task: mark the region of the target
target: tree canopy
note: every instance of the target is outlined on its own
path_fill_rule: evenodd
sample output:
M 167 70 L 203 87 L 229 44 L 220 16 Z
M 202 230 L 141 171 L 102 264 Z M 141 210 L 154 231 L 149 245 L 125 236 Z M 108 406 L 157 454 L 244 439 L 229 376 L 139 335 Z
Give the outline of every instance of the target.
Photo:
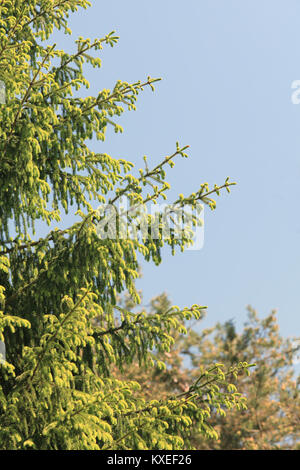
M 134 360 L 141 368 L 166 367 L 156 353 L 169 351 L 174 342 L 173 331 L 186 333 L 185 320 L 202 317 L 205 306 L 199 305 L 183 308 L 169 306 L 160 314 L 126 309 L 117 299 L 127 291 L 135 307 L 141 301 L 134 283 L 138 273 L 137 252 L 146 260 L 160 264 L 162 245 L 169 245 L 174 254 L 177 247 L 182 250 L 192 242 L 188 236 L 176 237 L 174 226 L 165 238 L 161 224 L 158 237 L 124 238 L 99 237 L 96 224 L 102 219 L 96 205 L 114 205 L 125 195 L 131 205 L 153 203 L 165 198 L 170 185 L 166 182 L 166 168 L 174 166 L 177 157 L 187 158 L 187 146 L 179 146 L 152 169 L 145 158 L 144 167 L 136 171 L 132 163 L 100 152 L 108 125 L 119 131 L 118 117 L 126 110 L 134 110 L 138 94 L 158 81 L 150 77 L 134 83 L 119 81 L 110 89 L 100 90 L 97 96 L 80 97 L 80 88 L 90 86 L 84 74 L 84 66 L 101 67 L 99 55 L 104 47 L 116 45 L 118 38 L 114 32 L 93 40 L 80 37 L 76 40 L 77 52 L 70 54 L 51 42 L 51 34 L 55 28 L 69 34 L 68 15 L 91 4 L 86 0 L 2 0 L 0 7 L 0 80 L 5 84 L 5 103 L 0 104 L 0 337 L 6 347 L 6 361 L 0 363 L 0 449 L 178 449 L 191 447 L 192 443 L 183 437 L 196 424 L 199 434 L 217 439 L 217 430 L 208 422 L 213 410 L 224 415 L 226 408 L 246 409 L 245 398 L 230 381 L 242 371 L 248 373 L 249 363 L 239 360 L 228 367 L 218 363 L 202 371 L 187 390 L 167 397 L 145 398 L 137 381 L 116 378 L 111 372 L 116 368 L 121 371 Z M 227 178 L 223 184 L 209 188 L 207 183 L 200 184 L 191 195 L 179 195 L 175 202 L 180 207 L 188 205 L 194 208 L 199 201 L 214 210 L 216 204 L 213 198 L 223 189 L 230 191 L 231 182 Z M 62 220 L 62 215 L 75 208 L 79 220 L 64 229 L 51 228 L 45 237 L 37 238 L 35 231 L 36 222 L 50 225 Z M 99 153 L 92 151 L 87 143 L 92 139 L 99 141 Z

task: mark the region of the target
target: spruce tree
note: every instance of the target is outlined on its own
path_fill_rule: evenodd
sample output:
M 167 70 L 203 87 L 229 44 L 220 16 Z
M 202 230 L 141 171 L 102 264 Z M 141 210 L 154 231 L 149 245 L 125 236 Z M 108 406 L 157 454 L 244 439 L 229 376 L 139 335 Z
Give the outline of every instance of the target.
M 177 146 L 173 152 L 152 169 L 145 158 L 145 168 L 135 171 L 133 163 L 104 154 L 92 151 L 87 143 L 91 139 L 104 140 L 108 125 L 120 132 L 117 118 L 125 109 L 134 109 L 139 92 L 158 81 L 149 77 L 142 81 L 127 83 L 120 80 L 110 89 L 101 90 L 96 96 L 80 97 L 80 89 L 89 85 L 84 75 L 84 66 L 101 67 L 99 53 L 105 46 L 114 46 L 118 39 L 114 32 L 94 41 L 80 37 L 76 40 L 77 52 L 69 54 L 55 44 L 49 45 L 54 27 L 68 33 L 68 14 L 91 5 L 87 0 L 2 0 L 0 8 L 0 79 L 5 87 L 5 101 L 0 106 L 0 338 L 6 344 L 6 360 L 0 363 L 0 449 L 180 449 L 189 445 L 181 437 L 196 419 L 201 434 L 216 438 L 216 432 L 207 420 L 213 409 L 245 408 L 245 400 L 227 378 L 249 368 L 246 362 L 238 363 L 226 371 L 220 363 L 202 373 L 186 392 L 161 399 L 145 400 L 137 382 L 117 379 L 110 372 L 136 360 L 140 367 L 166 367 L 157 357 L 157 351 L 168 351 L 173 342 L 172 329 L 185 332 L 185 320 L 202 317 L 203 306 L 196 305 L 186 308 L 170 307 L 161 314 L 130 311 L 119 304 L 118 297 L 127 290 L 135 306 L 140 300 L 134 283 L 138 275 L 137 253 L 159 265 L 162 245 L 167 244 L 174 253 L 176 248 L 183 249 L 191 242 L 187 234 L 178 239 L 172 226 L 169 237 L 163 237 L 163 222 L 159 229 L 160 238 L 149 236 L 140 238 L 100 237 L 97 228 L 103 217 L 97 208 L 99 204 L 115 205 L 125 195 L 132 206 L 165 198 L 169 185 L 166 181 L 166 168 L 173 166 L 177 157 L 186 157 L 186 147 Z M 174 201 L 180 207 L 202 203 L 214 209 L 213 195 L 224 189 L 229 191 L 231 184 L 227 178 L 224 184 L 210 188 L 205 182 L 192 194 Z M 49 228 L 47 236 L 38 238 L 35 231 L 36 222 L 50 226 L 75 207 L 79 221 L 64 229 Z

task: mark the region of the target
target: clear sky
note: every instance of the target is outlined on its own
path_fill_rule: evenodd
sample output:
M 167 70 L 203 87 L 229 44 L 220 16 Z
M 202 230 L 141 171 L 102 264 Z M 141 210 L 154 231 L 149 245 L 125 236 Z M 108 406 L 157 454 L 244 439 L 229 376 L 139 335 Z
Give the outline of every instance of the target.
M 300 229 L 299 211 L 300 187 L 300 107 L 291 103 L 291 83 L 300 78 L 300 4 L 298 0 L 196 0 L 106 1 L 94 0 L 91 8 L 71 17 L 72 39 L 55 33 L 57 45 L 70 51 L 76 36 L 101 37 L 114 29 L 121 38 L 116 48 L 106 47 L 102 53 L 103 69 L 86 69 L 91 85 L 90 94 L 96 94 L 101 88 L 112 88 L 116 80 L 135 81 L 150 76 L 163 78 L 153 95 L 149 89 L 140 94 L 137 112 L 125 112 L 120 121 L 125 133 L 116 135 L 109 131 L 106 143 L 93 143 L 94 148 L 116 157 L 122 157 L 142 166 L 142 158 L 145 153 L 154 164 L 174 150 L 176 141 L 190 145 L 190 159 L 180 161 L 169 174 L 173 197 L 180 192 L 187 194 L 197 189 L 202 182 L 222 184 L 228 175 L 238 183 L 229 196 L 226 192 L 219 198 L 216 212 L 205 211 L 205 242 L 202 251 L 189 251 L 172 256 L 166 251 L 162 266 L 143 263 L 143 278 L 137 283 L 144 293 L 144 303 L 163 291 L 168 292 L 173 304 L 183 306 L 199 303 L 209 306 L 204 326 L 232 318 L 239 327 L 246 317 L 246 307 L 249 303 L 264 317 L 273 308 L 277 309 L 281 332 L 285 335 L 300 335 L 300 251 L 299 247 Z

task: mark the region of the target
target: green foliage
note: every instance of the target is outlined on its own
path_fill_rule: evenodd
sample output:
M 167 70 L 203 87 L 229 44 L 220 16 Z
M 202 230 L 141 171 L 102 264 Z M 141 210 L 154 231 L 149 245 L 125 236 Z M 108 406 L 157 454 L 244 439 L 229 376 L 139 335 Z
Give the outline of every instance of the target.
M 184 321 L 193 318 L 200 319 L 204 307 L 197 305 L 182 309 L 173 306 L 160 314 L 134 313 L 118 305 L 118 294 L 128 290 L 134 305 L 141 301 L 134 285 L 138 274 L 137 252 L 158 264 L 161 259 L 161 248 L 165 242 L 174 252 L 177 245 L 181 250 L 190 243 L 188 237 L 176 238 L 172 230 L 169 239 L 102 239 L 97 236 L 95 221 L 99 219 L 99 213 L 94 209 L 93 202 L 114 204 L 125 194 L 131 204 L 165 199 L 169 185 L 166 181 L 166 166 L 173 167 L 176 156 L 186 158 L 185 147 L 176 146 L 176 150 L 151 170 L 145 158 L 145 168 L 135 172 L 132 163 L 90 150 L 87 141 L 93 138 L 104 141 L 107 127 L 112 125 L 117 133 L 122 130 L 116 121 L 125 109 L 134 109 L 138 94 L 146 87 L 152 88 L 157 80 L 149 77 L 143 82 L 130 83 L 118 81 L 113 88 L 99 91 L 97 96 L 79 97 L 80 88 L 90 86 L 84 75 L 84 64 L 99 68 L 102 62 L 92 51 L 100 52 L 106 45 L 114 46 L 118 39 L 114 32 L 93 41 L 81 37 L 76 41 L 77 53 L 69 54 L 55 45 L 44 45 L 55 27 L 69 33 L 67 18 L 69 13 L 90 4 L 85 0 L 2 0 L 0 7 L 0 79 L 6 87 L 6 104 L 0 104 L 0 282 L 1 286 L 0 337 L 6 344 L 6 362 L 0 364 L 0 449 L 179 449 L 185 445 L 181 435 L 191 426 L 192 418 L 197 420 L 200 432 L 205 436 L 216 437 L 216 431 L 206 422 L 212 408 L 245 407 L 244 399 L 228 381 L 221 364 L 203 372 L 185 394 L 169 396 L 164 400 L 145 400 L 136 382 L 116 379 L 110 375 L 113 367 L 121 368 L 135 360 L 142 367 L 165 367 L 155 353 L 159 351 L 169 351 L 174 341 L 172 330 L 184 332 Z M 82 220 L 63 230 L 51 230 L 46 237 L 34 240 L 36 220 L 49 224 L 61 220 L 61 211 L 67 212 L 75 206 Z M 209 189 L 207 183 L 201 184 L 198 190 L 186 197 L 180 195 L 176 202 L 181 206 L 199 201 L 215 209 L 215 202 L 211 196 L 232 185 L 227 178 L 223 185 Z M 247 362 L 235 365 L 230 373 L 248 369 Z M 209 406 L 202 403 L 203 393 L 209 400 Z M 218 383 L 227 388 L 226 394 L 221 392 Z

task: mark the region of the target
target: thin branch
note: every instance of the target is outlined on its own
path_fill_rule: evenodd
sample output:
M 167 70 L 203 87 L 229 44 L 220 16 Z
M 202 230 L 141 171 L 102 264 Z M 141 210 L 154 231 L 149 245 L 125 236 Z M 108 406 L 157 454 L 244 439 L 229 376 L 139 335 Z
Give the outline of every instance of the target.
M 78 307 L 84 299 L 89 293 L 88 289 L 87 292 L 78 300 L 74 306 L 70 311 L 64 318 L 56 330 L 48 340 L 38 358 L 38 361 L 29 380 L 30 383 L 32 383 L 37 371 L 43 360 L 51 342 L 53 342 L 57 336 L 59 331 L 68 320 L 73 313 Z
M 3 53 L 8 43 L 12 37 L 16 29 L 19 24 L 22 17 L 25 9 L 25 4 L 22 9 L 20 15 L 18 17 L 14 26 L 10 31 L 9 35 L 8 35 L 6 44 L 1 48 L 0 53 L 0 58 Z
M 56 46 L 56 44 L 54 44 L 49 50 L 42 61 L 31 81 L 22 100 L 21 101 L 18 110 L 16 114 L 10 131 L 6 139 L 6 142 L 3 153 L 5 155 L 8 143 L 12 136 L 18 119 L 24 104 L 28 100 L 30 93 L 31 89 L 33 86 L 38 75 L 43 67 L 44 64 L 50 55 L 53 50 Z
M 30 20 L 28 22 L 24 23 L 23 27 L 25 27 L 29 25 L 37 19 L 42 16 L 48 13 L 52 13 L 56 8 L 61 6 L 69 1 L 70 0 L 63 0 L 57 3 L 58 4 L 53 5 L 52 10 L 43 10 L 37 13 L 37 15 Z

